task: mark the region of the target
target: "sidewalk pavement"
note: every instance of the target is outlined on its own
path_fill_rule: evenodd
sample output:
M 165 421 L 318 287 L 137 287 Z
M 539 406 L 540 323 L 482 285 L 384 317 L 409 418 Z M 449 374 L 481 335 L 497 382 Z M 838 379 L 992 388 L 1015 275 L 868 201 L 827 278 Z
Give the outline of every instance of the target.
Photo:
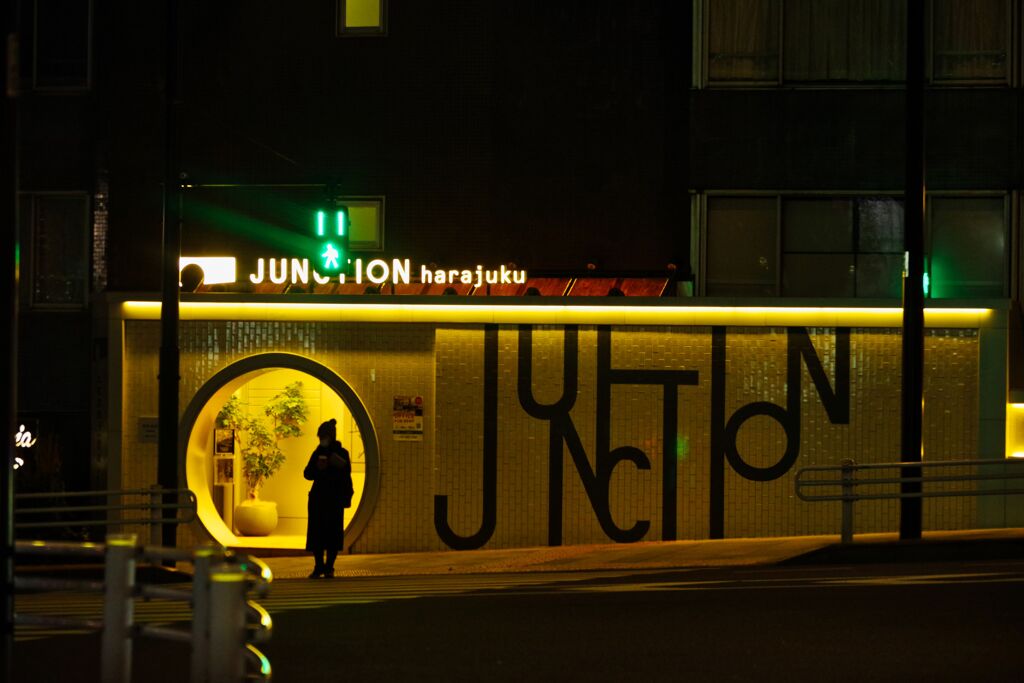
M 992 559 L 1005 556 L 1024 557 L 1024 528 L 961 531 L 925 532 L 922 541 L 900 542 L 896 533 L 857 535 L 852 546 L 840 546 L 837 536 L 815 536 L 587 545 L 509 549 L 381 554 L 340 555 L 335 566 L 337 576 L 385 576 L 625 570 L 654 570 L 803 563 L 814 564 L 952 559 Z M 311 556 L 264 557 L 277 579 L 306 578 L 312 566 Z

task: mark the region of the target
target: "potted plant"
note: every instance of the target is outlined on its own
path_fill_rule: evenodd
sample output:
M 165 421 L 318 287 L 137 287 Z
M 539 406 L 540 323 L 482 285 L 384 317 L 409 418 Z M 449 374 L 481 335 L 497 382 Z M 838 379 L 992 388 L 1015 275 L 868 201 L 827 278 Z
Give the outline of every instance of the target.
M 235 525 L 241 534 L 249 536 L 263 536 L 271 534 L 278 522 L 276 502 L 260 500 L 259 494 L 263 484 L 281 468 L 286 458 L 280 447 L 281 440 L 302 436 L 301 425 L 307 420 L 308 408 L 301 394 L 302 382 L 298 381 L 288 385 L 264 406 L 264 415 L 271 420 L 269 427 L 265 418 L 249 416 L 243 409 L 237 396 L 232 396 L 219 413 L 216 421 L 222 426 L 233 428 L 240 447 L 242 459 L 242 472 L 247 485 L 247 499 L 236 508 L 234 514 Z

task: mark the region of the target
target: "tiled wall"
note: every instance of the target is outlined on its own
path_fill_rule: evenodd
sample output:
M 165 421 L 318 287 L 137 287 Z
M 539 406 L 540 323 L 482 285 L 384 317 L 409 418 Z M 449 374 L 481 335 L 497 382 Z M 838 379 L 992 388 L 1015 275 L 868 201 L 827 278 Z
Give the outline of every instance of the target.
M 212 375 L 230 363 L 259 352 L 282 351 L 305 355 L 336 371 L 361 396 L 376 427 L 381 448 L 381 489 L 371 521 L 352 549 L 356 552 L 412 551 L 447 548 L 435 530 L 434 496 L 448 495 L 448 524 L 455 533 L 466 537 L 480 529 L 484 495 L 481 482 L 485 405 L 484 331 L 482 326 L 183 321 L 181 408 Z M 801 363 L 801 449 L 795 466 L 781 478 L 765 482 L 746 480 L 725 464 L 723 507 L 725 537 L 838 533 L 838 504 L 802 502 L 794 496 L 793 476 L 798 467 L 835 464 L 847 457 L 863 463 L 899 460 L 900 337 L 897 330 L 853 329 L 850 336 L 850 424 L 831 424 L 805 365 Z M 711 440 L 712 329 L 707 327 L 616 327 L 610 332 L 612 369 L 697 370 L 698 384 L 678 387 L 678 412 L 676 538 L 707 538 L 709 532 Z M 608 491 L 609 508 L 616 526 L 629 529 L 638 519 L 651 522 L 644 541 L 662 538 L 662 386 L 613 384 L 609 416 L 597 415 L 597 327 L 581 326 L 578 333 L 578 392 L 570 417 L 592 468 L 595 464 L 598 422 L 608 420 L 611 448 L 634 446 L 650 461 L 649 471 L 623 461 L 613 470 Z M 486 548 L 548 544 L 549 423 L 526 415 L 517 393 L 519 328 L 504 325 L 497 332 L 497 519 Z M 929 330 L 926 338 L 925 459 L 978 457 L 979 336 L 976 330 Z M 122 486 L 147 486 L 156 479 L 155 444 L 138 443 L 137 416 L 156 414 L 156 375 L 159 334 L 157 322 L 127 321 L 125 342 Z M 787 329 L 733 326 L 726 330 L 725 420 L 743 405 L 762 400 L 786 406 Z M 563 543 L 607 542 L 567 448 L 563 450 Z M 532 395 L 541 404 L 556 402 L 563 389 L 563 327 L 534 326 Z M 786 449 L 783 429 L 768 417 L 754 417 L 739 430 L 736 447 L 747 463 L 762 467 L 774 464 Z M 392 396 L 413 394 L 425 397 L 425 434 L 422 442 L 394 442 L 390 433 Z M 925 527 L 934 530 L 977 526 L 974 498 L 954 498 L 925 501 Z M 881 502 L 858 504 L 857 532 L 892 531 L 898 524 L 898 504 Z M 807 329 L 833 388 L 836 337 L 834 329 Z

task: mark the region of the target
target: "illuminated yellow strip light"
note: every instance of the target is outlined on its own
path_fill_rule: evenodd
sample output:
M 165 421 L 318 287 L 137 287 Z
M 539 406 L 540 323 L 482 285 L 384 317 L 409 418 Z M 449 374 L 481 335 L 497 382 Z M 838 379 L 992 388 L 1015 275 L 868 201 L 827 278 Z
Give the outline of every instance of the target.
M 181 320 L 308 321 L 332 322 L 562 324 L 660 325 L 793 326 L 828 327 L 901 327 L 902 314 L 899 308 L 793 307 L 661 306 L 578 305 L 382 303 L 218 302 L 185 301 L 180 304 Z M 990 308 L 930 308 L 925 310 L 926 326 L 941 328 L 976 328 L 984 325 L 992 313 Z M 159 320 L 160 303 L 153 301 L 127 301 L 122 304 L 121 314 L 124 319 L 141 320 Z

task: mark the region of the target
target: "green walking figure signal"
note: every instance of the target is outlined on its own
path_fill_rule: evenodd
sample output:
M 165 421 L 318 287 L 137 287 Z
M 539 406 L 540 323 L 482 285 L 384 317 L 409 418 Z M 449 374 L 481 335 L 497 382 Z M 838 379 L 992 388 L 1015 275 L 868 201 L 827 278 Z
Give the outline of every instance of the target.
M 316 270 L 323 275 L 335 275 L 345 272 L 350 261 L 348 207 L 338 204 L 330 209 L 321 209 L 316 212 L 316 229 L 318 238 L 324 238 L 317 250 Z

